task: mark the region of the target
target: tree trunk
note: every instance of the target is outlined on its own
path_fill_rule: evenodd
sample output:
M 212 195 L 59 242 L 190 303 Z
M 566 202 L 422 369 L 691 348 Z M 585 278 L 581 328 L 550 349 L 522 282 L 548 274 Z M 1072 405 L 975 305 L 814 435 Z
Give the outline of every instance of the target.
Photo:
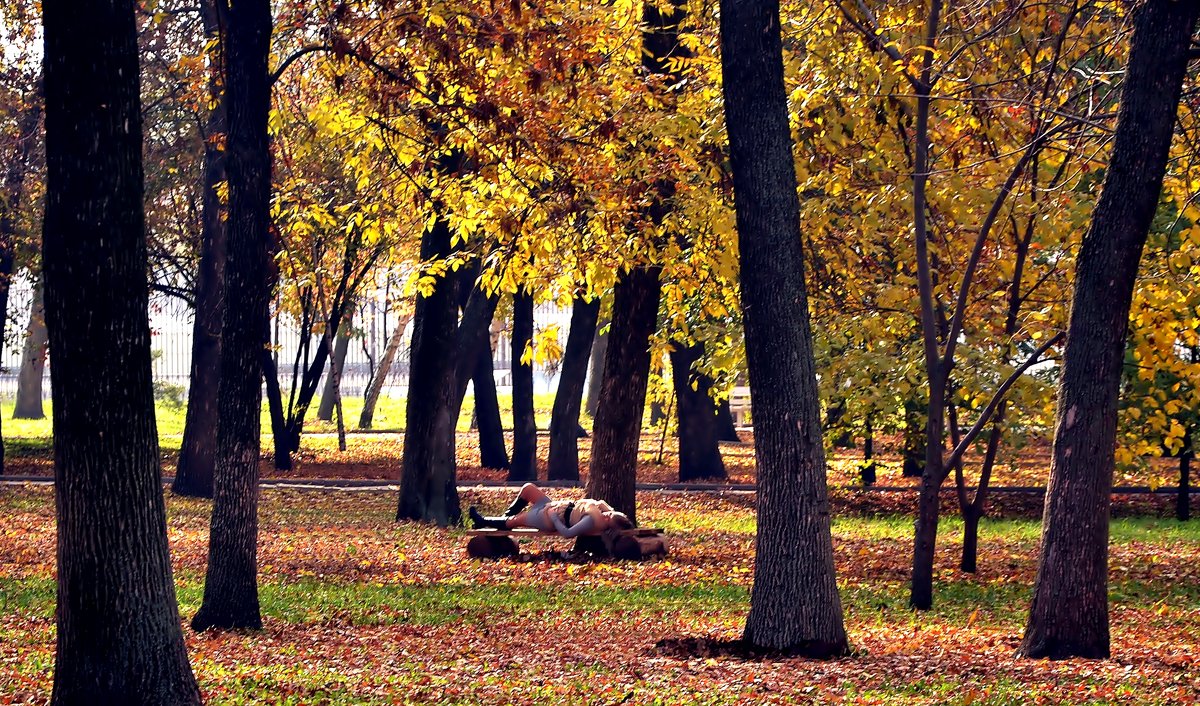
M 651 359 L 650 340 L 656 329 L 661 288 L 659 267 L 638 267 L 620 276 L 615 286 L 612 318 L 604 363 L 600 400 L 593 427 L 593 442 L 587 489 L 588 497 L 605 500 L 613 507 L 636 519 L 635 491 L 638 454 Z
M 14 419 L 41 419 L 45 417 L 42 400 L 42 387 L 48 347 L 47 325 L 45 319 L 42 278 L 39 277 L 33 291 L 33 295 L 19 374 L 14 415 Z
M 1179 521 L 1184 522 L 1190 520 L 1190 465 L 1193 455 L 1191 449 L 1185 446 L 1185 451 L 1179 456 L 1179 483 L 1176 500 L 1176 516 Z
M 411 317 L 403 317 L 397 321 L 385 347 L 384 352 L 376 369 L 364 397 L 364 402 L 359 421 L 359 429 L 372 429 L 374 411 L 383 387 L 389 375 L 402 340 L 404 331 Z
M 442 526 L 458 522 L 460 515 L 456 493 L 450 495 L 455 475 L 454 429 L 457 418 L 455 360 L 457 320 L 456 281 L 448 275 L 439 279 L 429 296 L 418 295 L 415 308 L 399 498 L 396 518 L 435 522 Z M 451 255 L 451 234 L 449 221 L 440 214 L 422 236 L 421 259 L 426 262 Z
M 1149 0 L 1132 8 L 1133 33 L 1110 161 L 1102 191 L 1080 249 L 1059 387 L 1053 455 L 1045 506 L 1039 567 L 1026 632 L 1018 653 L 1025 657 L 1106 658 L 1109 654 L 1107 587 L 1108 523 L 1116 438 L 1117 404 L 1130 304 L 1141 253 L 1157 207 L 1188 59 L 1190 40 L 1200 8 L 1200 1 Z
M 277 365 L 272 351 L 264 347 L 261 356 L 261 367 L 263 374 L 264 386 L 268 400 L 268 410 L 272 433 L 273 456 L 276 471 L 292 471 L 292 464 L 282 400 L 281 391 L 279 386 Z
M 479 355 L 472 376 L 472 382 L 474 390 L 476 420 L 482 467 L 494 469 L 508 469 L 509 461 L 495 382 L 490 334 L 484 332 L 488 339 Z
M 981 510 L 972 505 L 963 511 L 962 516 L 964 527 L 962 552 L 960 568 L 965 573 L 977 573 L 978 538 L 979 526 L 983 514 Z
M 577 295 L 573 303 L 570 327 L 559 373 L 559 381 L 551 416 L 548 467 L 548 480 L 579 481 L 578 439 L 580 430 L 579 421 L 589 354 L 593 347 L 600 308 L 599 297 L 589 300 Z
M 55 354 L 52 376 L 57 535 L 56 652 L 52 706 L 84 704 L 200 705 L 201 696 L 189 665 L 180 623 L 168 546 L 152 387 L 145 228 L 143 205 L 142 138 L 135 4 L 132 0 L 55 1 L 43 4 L 47 188 L 43 238 L 43 265 L 48 331 Z
M 512 460 L 508 475 L 508 481 L 531 481 L 537 479 L 537 431 L 535 419 L 534 401 L 533 366 L 531 359 L 527 364 L 522 361 L 525 350 L 533 345 L 534 325 L 534 300 L 531 292 L 523 288 L 513 296 L 512 361 L 514 441 Z
M 182 443 L 171 490 L 179 495 L 212 498 L 217 424 L 217 395 L 220 371 L 220 350 L 224 295 L 223 291 L 227 241 L 227 226 L 217 189 L 225 179 L 225 154 L 215 137 L 226 133 L 227 125 L 221 65 L 218 60 L 210 67 L 208 93 L 213 105 L 207 120 L 205 140 L 201 239 L 195 291 L 195 309 L 188 400 Z M 206 41 L 219 41 L 220 25 L 217 15 L 217 0 L 203 0 L 200 10 Z
M 774 0 L 722 0 L 720 7 L 721 48 L 726 125 L 729 136 L 741 267 L 741 289 L 751 394 L 754 400 L 756 462 L 758 469 L 758 523 L 754 580 L 744 639 L 752 645 L 818 657 L 840 656 L 849 653 L 835 577 L 818 396 L 804 273 L 798 199 L 784 83 L 778 1 Z
M 925 459 L 918 500 L 918 515 L 915 526 L 913 561 L 910 596 L 910 605 L 919 610 L 932 609 L 934 563 L 940 506 L 940 488 L 944 479 L 943 466 L 943 446 L 946 381 L 939 362 L 928 366 L 930 399 L 937 402 L 927 405 L 925 419 Z
M 717 408 L 710 394 L 712 382 L 708 376 L 697 373 L 693 376 L 692 365 L 703 357 L 704 344 L 694 344 L 686 347 L 677 343 L 670 354 L 678 418 L 679 466 L 679 482 L 686 482 L 701 479 L 725 480 L 728 476 L 720 453 Z M 696 388 L 692 386 L 694 377 Z
M 717 428 L 720 441 L 724 441 L 738 443 L 743 443 L 737 432 L 736 425 L 731 410 L 729 399 L 725 398 L 719 403 L 717 411 Z
M 352 310 L 348 309 L 347 313 L 339 329 L 330 365 L 330 369 L 326 377 L 318 410 L 318 419 L 325 421 L 332 421 L 335 404 L 335 400 L 340 396 L 340 380 L 348 351 L 351 332 Z
M 219 418 L 207 571 L 202 604 L 191 624 L 196 631 L 212 628 L 261 628 L 257 581 L 257 517 L 263 360 L 269 353 L 269 308 L 273 283 L 270 223 L 271 165 L 268 130 L 271 90 L 268 69 L 272 16 L 269 0 L 240 0 L 228 6 L 226 28 L 226 81 L 229 115 L 228 168 L 230 222 L 225 290 L 229 301 L 238 305 L 225 307 L 222 332 L 221 374 L 218 395 Z
M 596 334 L 591 348 L 585 408 L 588 415 L 594 419 L 598 411 L 602 385 L 605 360 L 609 338 L 608 322 L 598 322 Z

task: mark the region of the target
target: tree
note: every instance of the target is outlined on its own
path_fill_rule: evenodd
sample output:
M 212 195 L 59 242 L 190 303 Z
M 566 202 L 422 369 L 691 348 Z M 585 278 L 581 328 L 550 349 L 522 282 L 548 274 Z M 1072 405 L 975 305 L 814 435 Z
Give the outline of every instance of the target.
M 188 661 L 179 620 L 167 540 L 150 365 L 146 240 L 141 159 L 142 139 L 135 5 L 131 0 L 60 2 L 43 3 L 46 117 L 47 200 L 43 235 L 43 259 L 47 321 L 55 362 L 52 371 L 58 558 L 57 644 L 52 704 L 201 704 L 200 695 Z
M 693 366 L 702 360 L 704 352 L 703 344 L 678 345 L 670 352 L 673 374 L 673 382 L 677 404 L 679 452 L 679 481 L 686 482 L 702 478 L 715 479 L 724 479 L 728 476 L 719 449 L 718 410 L 712 398 L 713 380 L 702 372 L 693 372 Z
M 274 248 L 270 234 L 271 158 L 268 125 L 271 101 L 271 84 L 268 63 L 272 24 L 270 0 L 235 0 L 224 9 L 226 38 L 225 55 L 229 133 L 227 141 L 230 221 L 225 279 L 226 300 L 237 305 L 224 307 L 213 506 L 203 601 L 191 624 L 198 631 L 214 628 L 258 628 L 262 627 L 257 586 L 257 516 L 263 359 L 269 356 L 269 309 L 274 277 L 271 255 Z
M 817 657 L 839 656 L 849 653 L 834 567 L 819 408 L 800 236 L 799 208 L 784 80 L 778 3 L 774 0 L 723 0 L 720 7 L 722 72 L 741 262 L 741 289 L 751 392 L 755 405 L 755 452 L 758 469 L 758 523 L 754 580 L 744 638 L 749 644 Z
M 523 288 L 513 296 L 512 359 L 514 438 L 513 455 L 508 475 L 508 481 L 531 481 L 537 479 L 537 431 L 534 413 L 533 361 L 534 311 L 533 293 Z
M 213 48 L 207 86 L 211 103 L 205 126 L 201 236 L 195 280 L 195 316 L 187 408 L 182 443 L 172 491 L 180 495 L 212 498 L 216 443 L 221 340 L 224 298 L 223 292 L 227 242 L 227 217 L 217 190 L 225 179 L 225 135 L 227 128 L 219 16 L 219 0 L 203 0 L 200 4 L 203 32 Z
M 1059 388 L 1053 455 L 1046 498 L 1038 572 L 1026 632 L 1017 654 L 1034 658 L 1107 658 L 1110 652 L 1107 595 L 1108 521 L 1116 439 L 1117 404 L 1131 300 L 1139 261 L 1159 200 L 1200 1 L 1147 0 L 1131 9 L 1132 34 L 1113 146 L 1101 194 L 1079 254 Z
M 593 346 L 600 309 L 600 298 L 587 299 L 578 295 L 573 301 L 571 320 L 551 416 L 548 464 L 548 480 L 579 480 L 578 433 L 581 407 L 590 354 Z
M 48 337 L 45 316 L 42 278 L 39 276 L 35 284 L 30 305 L 30 317 L 27 326 L 18 378 L 18 383 L 14 414 L 14 419 L 43 419 L 45 415 L 43 407 L 42 392 L 45 365 L 48 349 Z

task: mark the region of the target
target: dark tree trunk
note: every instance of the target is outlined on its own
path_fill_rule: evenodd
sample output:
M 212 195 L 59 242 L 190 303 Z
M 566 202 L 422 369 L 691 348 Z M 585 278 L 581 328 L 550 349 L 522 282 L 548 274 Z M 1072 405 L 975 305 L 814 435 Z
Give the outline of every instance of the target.
M 48 348 L 48 337 L 44 306 L 42 278 L 40 276 L 34 287 L 30 310 L 30 318 L 24 343 L 21 366 L 18 376 L 18 383 L 14 415 L 14 419 L 41 419 L 45 417 L 42 396 L 42 390 L 44 371 Z
M 359 421 L 359 429 L 372 429 L 374 411 L 383 387 L 389 375 L 401 342 L 409 318 L 403 318 L 397 322 L 389 338 L 382 356 L 364 396 L 364 402 Z
M 636 470 L 650 366 L 650 339 L 656 329 L 661 288 L 659 267 L 639 267 L 621 275 L 615 286 L 612 318 L 606 352 L 599 406 L 595 417 L 587 496 L 603 500 L 635 519 Z
M 478 357 L 472 380 L 474 391 L 476 419 L 482 467 L 494 469 L 508 469 L 509 461 L 495 382 L 491 344 L 489 339 L 485 349 Z
M 135 7 L 133 0 L 59 1 L 44 4 L 47 193 L 43 237 L 43 266 L 49 334 L 55 353 L 52 375 L 57 534 L 57 639 L 52 704 L 200 705 L 201 699 L 188 660 L 180 623 L 168 546 L 152 388 L 145 229 L 143 206 L 142 137 Z
M 508 475 L 508 481 L 531 481 L 537 479 L 537 430 L 535 420 L 533 370 L 532 360 L 527 363 L 522 362 L 522 357 L 528 346 L 532 346 L 534 330 L 534 302 L 532 293 L 523 288 L 513 296 L 512 361 L 514 441 L 512 460 Z
M 741 268 L 741 289 L 751 393 L 754 400 L 755 444 L 758 473 L 758 524 L 754 581 L 744 638 L 749 644 L 819 657 L 843 656 L 848 650 L 834 566 L 818 395 L 805 284 L 799 210 L 783 70 L 778 0 L 721 0 L 720 12 L 724 102 L 731 157 Z
M 1184 522 L 1190 520 L 1190 464 L 1193 457 L 1193 453 L 1190 448 L 1190 433 L 1184 450 L 1179 456 L 1179 482 L 1176 499 L 1176 516 L 1179 521 Z
M 263 359 L 268 355 L 270 298 L 273 282 L 270 222 L 271 164 L 268 130 L 271 89 L 268 70 L 272 17 L 269 0 L 239 0 L 228 7 L 226 27 L 226 82 L 229 114 L 228 165 L 230 211 L 225 293 L 236 306 L 225 307 L 222 332 L 221 374 L 218 395 L 219 416 L 208 561 L 202 605 L 191 623 L 196 631 L 212 628 L 261 628 L 257 582 L 257 516 Z
M 978 508 L 971 506 L 963 511 L 962 515 L 964 526 L 962 553 L 960 568 L 964 573 L 976 573 L 977 569 L 978 541 L 979 524 L 983 514 Z
M 455 357 L 457 318 L 456 282 L 451 276 L 440 278 L 429 296 L 418 295 L 414 316 L 400 490 L 396 520 L 431 521 L 443 526 L 459 521 L 460 511 L 454 486 L 455 469 L 454 430 L 457 419 Z M 423 261 L 447 258 L 451 253 L 451 233 L 448 220 L 440 215 L 422 236 L 421 255 Z
M 589 300 L 577 296 L 573 303 L 570 327 L 559 373 L 559 381 L 551 416 L 548 465 L 548 480 L 579 481 L 578 439 L 581 429 L 579 422 L 589 355 L 593 346 L 600 307 L 599 297 Z
M 742 441 L 737 432 L 736 425 L 731 411 L 729 399 L 727 398 L 722 400 L 718 406 L 717 413 L 717 425 L 719 440 L 728 442 L 741 443 Z
M 460 270 L 459 302 L 464 312 L 463 320 L 460 324 L 459 341 L 469 335 L 477 336 L 473 346 L 479 350 L 474 356 L 475 363 L 469 374 L 474 391 L 474 411 L 472 428 L 477 430 L 482 467 L 494 469 L 509 469 L 509 460 L 497 395 L 494 373 L 491 328 L 495 310 L 494 297 L 488 298 L 486 294 L 478 290 L 476 284 L 479 272 L 478 263 Z M 461 367 L 456 360 L 456 374 L 466 371 L 465 362 Z M 465 383 L 455 380 L 464 395 L 466 387 Z M 475 304 L 471 303 L 471 296 L 476 296 Z M 464 348 L 463 355 L 472 353 Z M 457 402 L 461 410 L 462 398 Z
M 921 477 L 924 472 L 927 449 L 927 406 L 912 400 L 908 400 L 904 404 L 903 455 L 902 466 L 902 476 L 907 477 Z
M 340 395 L 340 379 L 348 352 L 351 330 L 351 314 L 349 309 L 339 329 L 330 364 L 330 369 L 327 374 L 318 409 L 318 419 L 325 421 L 333 421 L 335 401 Z
M 603 379 L 603 374 L 609 337 L 607 322 L 598 322 L 597 331 L 591 348 L 585 407 L 587 414 L 594 419 L 598 410 Z
M 227 241 L 227 226 L 217 189 L 225 179 L 225 153 L 214 139 L 216 135 L 225 134 L 227 127 L 222 72 L 219 60 L 210 69 L 208 93 L 214 105 L 208 116 L 206 130 L 202 211 L 202 227 L 196 278 L 195 309 L 188 401 L 182 444 L 172 488 L 173 492 L 186 496 L 212 498 L 217 421 L 217 394 L 220 372 L 220 350 L 224 295 L 223 291 Z M 201 15 L 206 41 L 220 41 L 220 25 L 217 15 L 217 0 L 204 0 L 201 4 Z
M 265 347 L 261 354 L 261 363 L 265 388 L 268 401 L 268 410 L 272 433 L 273 455 L 276 470 L 283 471 L 292 471 L 291 457 L 288 444 L 288 436 L 286 430 L 286 422 L 278 379 L 278 371 L 276 362 L 272 352 Z
M 1107 587 L 1108 520 L 1116 438 L 1117 404 L 1130 304 L 1141 252 L 1157 207 L 1200 1 L 1150 0 L 1132 7 L 1133 33 L 1110 161 L 1102 191 L 1080 249 L 1059 387 L 1053 455 L 1044 514 L 1040 560 L 1026 632 L 1018 653 L 1025 657 L 1106 658 L 1109 654 Z
M 723 480 L 728 476 L 720 453 L 717 408 L 710 393 L 712 382 L 709 376 L 692 372 L 693 364 L 702 358 L 704 349 L 703 343 L 684 347 L 681 343 L 670 354 L 678 418 L 679 466 L 679 482 L 685 482 L 701 479 Z M 694 381 L 697 388 L 691 387 Z

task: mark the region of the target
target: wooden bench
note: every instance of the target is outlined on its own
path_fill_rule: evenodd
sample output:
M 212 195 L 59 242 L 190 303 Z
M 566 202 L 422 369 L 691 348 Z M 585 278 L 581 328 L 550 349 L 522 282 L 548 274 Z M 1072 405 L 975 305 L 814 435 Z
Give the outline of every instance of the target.
M 750 388 L 746 386 L 737 386 L 731 391 L 729 397 L 729 403 L 730 411 L 734 419 L 735 427 L 743 427 L 748 426 L 748 418 L 752 414 L 752 410 L 750 394 Z
M 575 538 L 574 552 L 624 559 L 635 560 L 665 556 L 668 552 L 668 545 L 662 530 L 657 528 L 636 528 L 619 532 L 611 547 L 607 546 L 602 536 L 594 535 L 584 535 Z M 499 558 L 519 555 L 518 540 L 535 538 L 556 539 L 566 539 L 556 533 L 545 532 L 530 528 L 517 528 L 509 530 L 481 529 L 468 531 L 470 538 L 466 546 L 467 554 L 474 558 Z

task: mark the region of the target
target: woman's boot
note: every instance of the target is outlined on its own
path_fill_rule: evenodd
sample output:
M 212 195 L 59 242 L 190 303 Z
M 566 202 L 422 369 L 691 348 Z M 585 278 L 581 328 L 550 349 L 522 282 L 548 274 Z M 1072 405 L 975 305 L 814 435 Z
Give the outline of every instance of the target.
M 475 506 L 471 506 L 467 512 L 473 524 L 476 529 L 488 528 L 500 530 L 508 530 L 507 517 L 487 517 L 480 514 L 477 510 Z

